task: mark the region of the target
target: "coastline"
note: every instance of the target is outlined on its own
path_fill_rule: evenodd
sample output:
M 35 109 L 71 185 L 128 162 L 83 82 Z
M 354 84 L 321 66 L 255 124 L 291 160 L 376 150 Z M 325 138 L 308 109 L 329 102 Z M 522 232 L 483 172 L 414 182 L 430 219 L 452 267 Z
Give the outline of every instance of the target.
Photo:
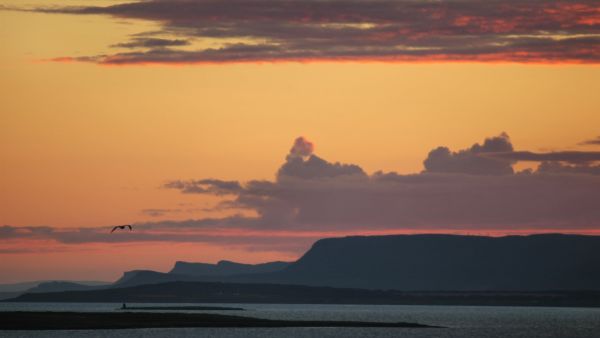
M 0 330 L 78 330 L 111 329 L 167 328 L 274 328 L 297 327 L 341 327 L 384 328 L 442 328 L 438 326 L 433 326 L 416 323 L 396 322 L 331 321 L 299 320 L 274 320 L 249 317 L 214 314 L 166 313 L 143 313 L 131 312 L 113 313 L 91 312 L 16 312 L 2 312 L 0 319 Z

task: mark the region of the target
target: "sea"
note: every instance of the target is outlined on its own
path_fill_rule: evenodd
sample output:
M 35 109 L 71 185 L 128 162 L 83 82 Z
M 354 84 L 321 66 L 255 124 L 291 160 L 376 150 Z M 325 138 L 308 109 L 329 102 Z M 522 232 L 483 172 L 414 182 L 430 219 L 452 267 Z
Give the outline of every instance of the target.
M 230 338 L 251 337 L 282 337 L 286 338 L 307 337 L 387 337 L 450 338 L 465 337 L 470 338 L 505 337 L 534 338 L 538 337 L 551 338 L 600 338 L 600 309 L 594 308 L 461 306 L 349 305 L 273 304 L 142 304 L 127 303 L 128 306 L 210 306 L 241 307 L 245 311 L 170 311 L 168 312 L 215 313 L 273 319 L 300 320 L 332 320 L 398 322 L 410 322 L 445 327 L 443 328 L 180 328 L 104 330 L 32 331 L 0 331 L 0 337 L 14 338 L 21 337 L 120 337 L 124 338 L 137 337 L 226 337 Z M 51 311 L 106 312 L 117 311 L 121 304 L 111 303 L 0 303 L 0 316 L 2 311 Z

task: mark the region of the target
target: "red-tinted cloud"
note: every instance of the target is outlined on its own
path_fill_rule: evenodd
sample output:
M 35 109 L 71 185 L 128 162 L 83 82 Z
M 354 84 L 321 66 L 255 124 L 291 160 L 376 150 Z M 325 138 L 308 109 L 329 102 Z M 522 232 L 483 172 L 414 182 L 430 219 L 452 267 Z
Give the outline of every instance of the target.
M 314 149 L 314 144 L 303 137 L 298 137 L 294 142 L 293 146 L 290 150 L 290 156 L 294 156 L 303 157 L 309 156 L 313 153 Z
M 448 1 L 386 0 L 363 1 L 355 0 L 233 0 L 225 2 L 217 0 L 149 0 L 102 7 L 85 7 L 38 10 L 45 12 L 56 12 L 80 15 L 101 14 L 124 18 L 152 20 L 163 24 L 163 33 L 179 35 L 179 40 L 149 38 L 116 44 L 133 50 L 98 56 L 83 57 L 77 60 L 114 65 L 143 64 L 201 64 L 257 62 L 370 61 L 389 62 L 501 62 L 574 63 L 598 63 L 600 59 L 600 6 L 593 0 L 556 1 L 525 0 L 520 2 L 493 0 L 457 0 Z M 221 47 L 201 49 L 180 49 L 175 47 L 206 38 L 223 43 Z M 230 43 L 231 39 L 241 39 L 256 42 Z

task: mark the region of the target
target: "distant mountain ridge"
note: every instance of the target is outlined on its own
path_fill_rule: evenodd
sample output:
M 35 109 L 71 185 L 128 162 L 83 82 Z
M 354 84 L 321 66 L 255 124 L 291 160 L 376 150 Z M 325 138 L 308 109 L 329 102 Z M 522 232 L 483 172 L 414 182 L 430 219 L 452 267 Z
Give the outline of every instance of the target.
M 122 277 L 113 284 L 112 287 L 123 287 L 179 281 L 218 281 L 239 275 L 250 275 L 273 272 L 282 270 L 291 263 L 278 261 L 256 264 L 246 264 L 222 260 L 216 264 L 204 263 L 194 263 L 177 261 L 172 269 L 167 273 L 160 272 L 149 270 L 135 270 L 125 272 Z
M 250 265 L 228 262 L 212 264 L 178 262 L 170 273 L 142 272 L 125 273 L 125 277 L 131 274 L 128 283 L 117 282 L 114 287 L 118 287 L 178 281 L 195 281 L 241 283 L 264 283 L 370 289 L 390 289 L 408 291 L 487 291 L 491 290 L 524 291 L 569 290 L 600 290 L 600 236 L 544 234 L 540 235 L 495 237 L 450 235 L 415 235 L 359 236 L 318 240 L 298 261 L 291 263 L 278 262 L 255 265 Z
M 93 290 L 95 289 L 104 288 L 111 284 L 107 283 L 91 284 L 83 284 L 75 282 L 63 281 L 50 281 L 41 283 L 35 287 L 26 290 L 27 293 L 40 293 L 51 292 L 74 291 Z
M 125 272 L 122 277 L 111 285 L 111 288 L 119 288 L 150 284 L 154 284 L 177 281 L 197 281 L 200 279 L 196 276 L 173 274 L 160 272 L 149 270 L 134 270 Z
M 174 268 L 168 273 L 173 274 L 203 276 L 229 276 L 239 274 L 246 274 L 272 272 L 281 270 L 290 265 L 292 263 L 279 261 L 257 264 L 243 264 L 225 260 L 221 260 L 217 264 L 197 263 L 192 263 L 180 261 L 176 262 Z
M 297 261 L 292 263 L 274 262 L 253 265 L 222 261 L 216 264 L 177 262 L 169 273 L 144 270 L 126 271 L 121 279 L 106 288 L 113 289 L 171 282 L 210 282 L 295 285 L 344 288 L 434 292 L 441 291 L 475 292 L 484 291 L 559 291 L 600 290 L 600 236 L 543 234 L 539 235 L 494 237 L 450 235 L 415 235 L 361 236 L 322 239 L 318 241 Z M 78 286 L 53 284 L 58 287 L 50 291 L 86 290 Z
M 69 283 L 81 285 L 96 286 L 103 285 L 107 285 L 111 282 L 97 281 L 80 281 L 58 280 L 39 280 L 37 281 L 32 281 L 16 283 L 6 284 L 0 284 L 0 292 L 23 292 L 33 288 L 35 288 L 43 284 L 52 283 Z
M 78 290 L 91 290 L 101 288 L 110 285 L 110 282 L 92 281 L 33 281 L 27 282 L 0 285 L 0 300 L 12 298 L 24 293 L 33 293 L 56 292 Z

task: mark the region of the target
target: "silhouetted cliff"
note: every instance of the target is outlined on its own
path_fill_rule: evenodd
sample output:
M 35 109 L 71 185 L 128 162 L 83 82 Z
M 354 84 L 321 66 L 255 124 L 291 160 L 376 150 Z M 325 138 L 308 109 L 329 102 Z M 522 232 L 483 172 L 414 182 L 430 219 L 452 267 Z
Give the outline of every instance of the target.
M 113 284 L 113 287 L 125 287 L 148 284 L 153 284 L 177 281 L 214 281 L 229 280 L 228 277 L 249 274 L 256 274 L 280 271 L 291 263 L 283 262 L 271 262 L 259 264 L 245 264 L 228 261 L 221 261 L 216 264 L 200 263 L 192 263 L 177 261 L 170 272 L 165 273 L 148 270 L 135 270 L 125 272 L 122 277 Z
M 263 281 L 311 285 L 379 289 L 414 290 L 600 290 L 600 236 L 546 234 L 542 235 L 495 237 L 443 235 L 405 235 L 337 238 L 318 240 L 303 257 L 282 271 L 268 276 L 255 276 Z

